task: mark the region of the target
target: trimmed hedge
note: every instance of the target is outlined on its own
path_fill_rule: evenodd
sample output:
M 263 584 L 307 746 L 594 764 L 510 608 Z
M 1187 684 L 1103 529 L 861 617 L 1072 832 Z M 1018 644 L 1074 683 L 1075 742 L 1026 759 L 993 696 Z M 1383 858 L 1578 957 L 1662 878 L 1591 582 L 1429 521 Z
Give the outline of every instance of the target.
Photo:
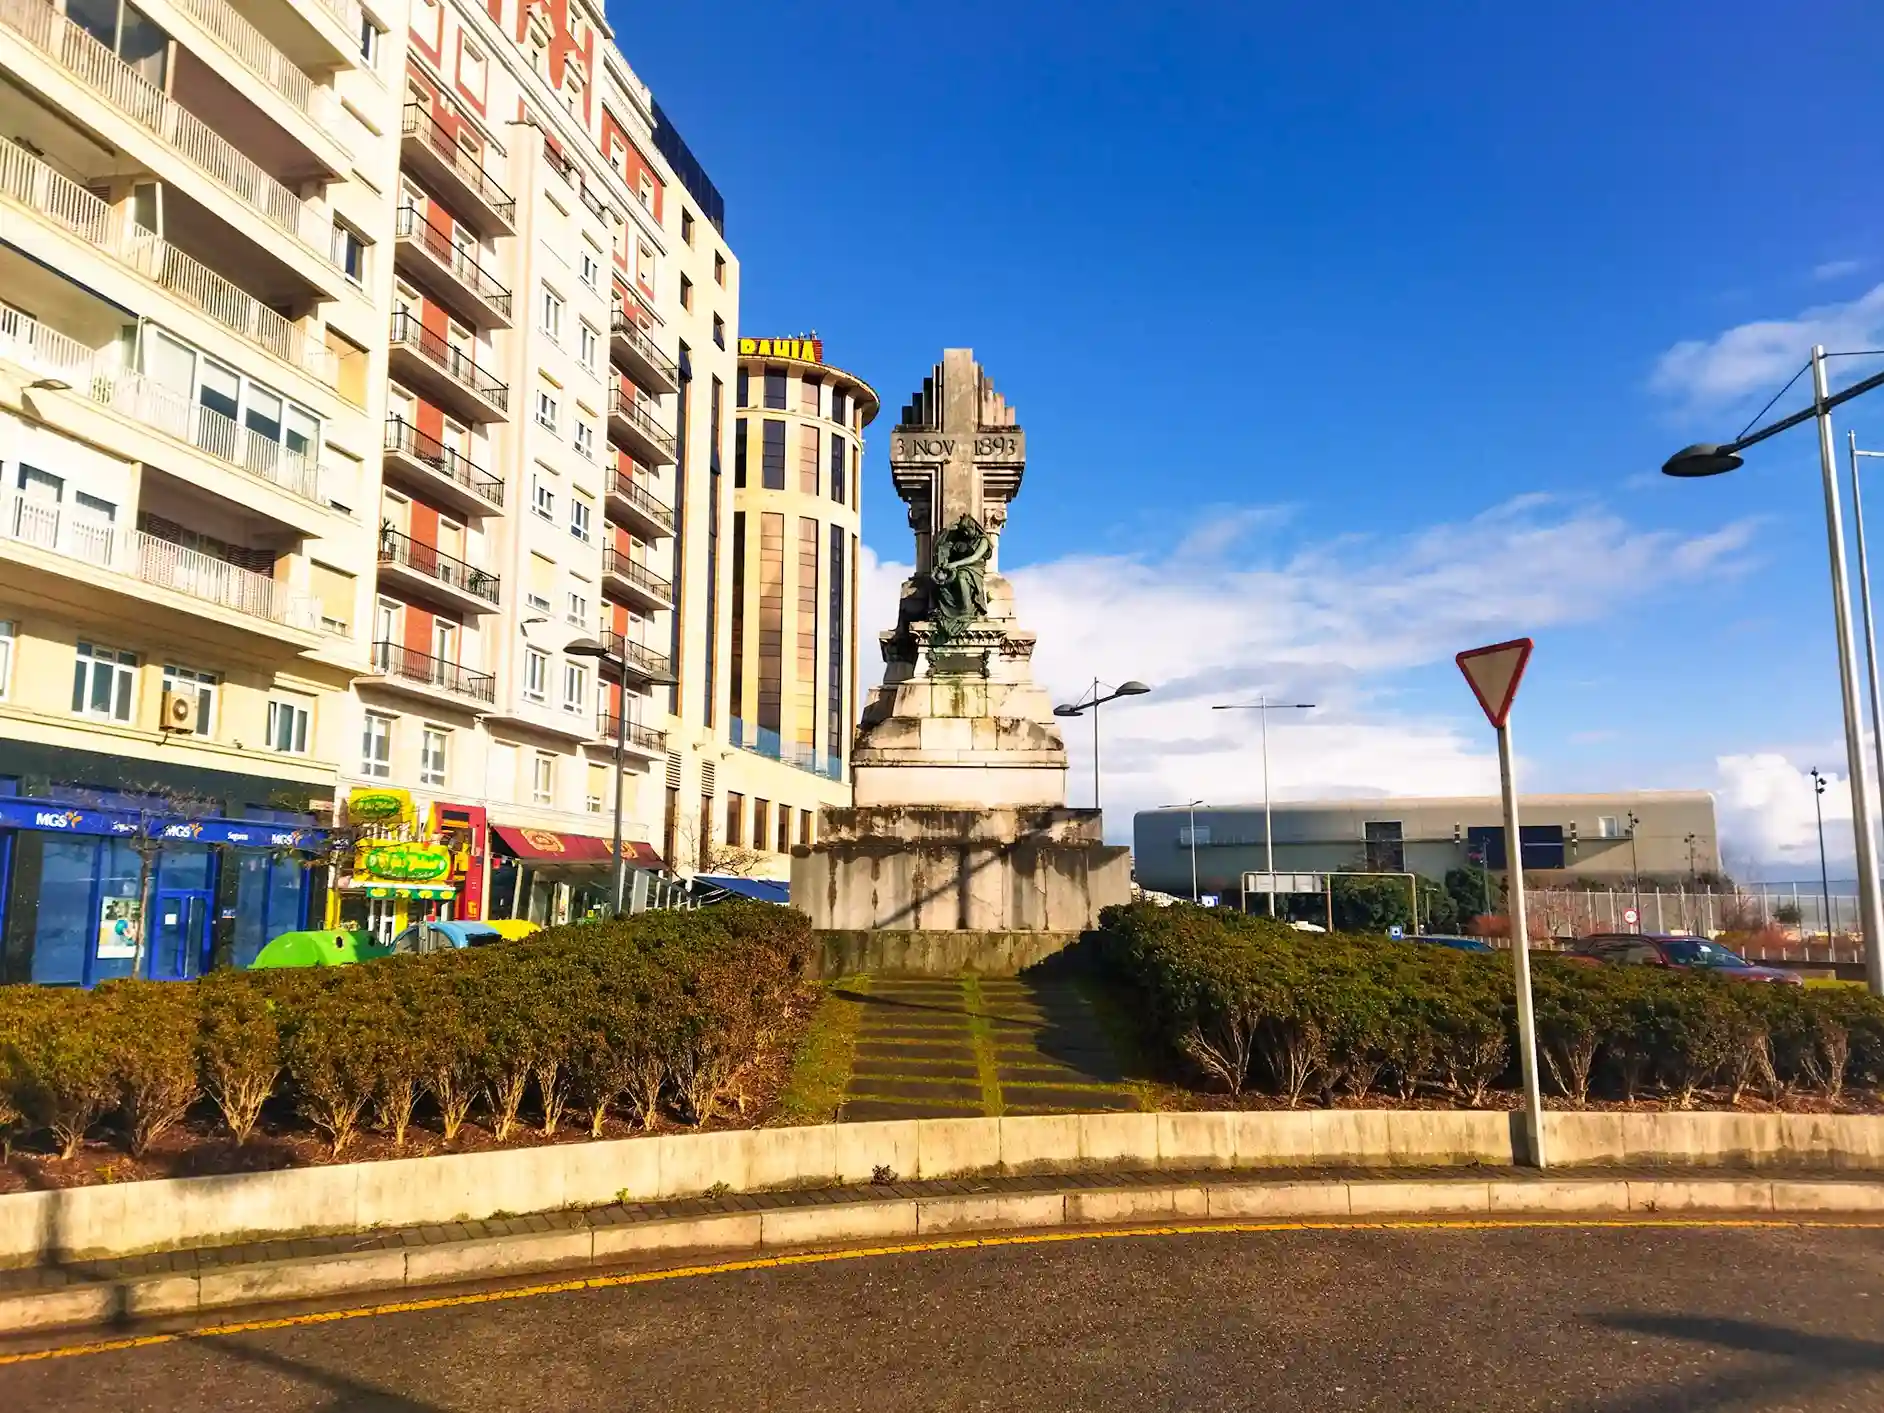
M 1340 1092 L 1358 1100 L 1382 1088 L 1405 1100 L 1432 1093 L 1477 1106 L 1493 1088 L 1516 1088 L 1519 1079 L 1511 958 L 1342 934 L 1306 934 L 1271 920 L 1184 905 L 1108 908 L 1102 920 L 1101 955 L 1108 970 L 1140 998 L 1149 1041 L 1176 1062 L 1237 1096 L 1253 1085 L 1296 1104 L 1308 1093 L 1328 1103 Z M 1790 1090 L 1836 1097 L 1846 1084 L 1884 1083 L 1884 1003 L 1857 988 L 1804 988 L 1734 982 L 1703 974 L 1641 967 L 1589 967 L 1537 953 L 1533 958 L 1533 992 L 1544 1085 L 1579 1106 L 1594 1093 L 1620 1099 L 1656 1096 L 1682 1108 L 1716 1088 L 1731 1103 L 1752 1089 L 1777 1100 Z
M 214 973 L 196 984 L 114 981 L 89 992 L 20 986 L 0 988 L 0 1141 L 46 1132 L 67 1158 L 94 1127 L 108 1121 L 130 1152 L 140 1153 L 206 1097 L 237 1144 L 247 1141 L 268 1099 L 284 1100 L 340 1154 L 363 1125 L 402 1143 L 417 1108 L 429 1097 L 449 1141 L 475 1108 L 500 1140 L 515 1131 L 528 1104 L 545 1135 L 573 1111 L 597 1135 L 613 1109 L 646 1127 L 666 1108 L 699 1125 L 729 1104 L 745 1112 L 747 1074 L 772 1048 L 797 996 L 811 946 L 808 919 L 788 909 L 755 902 L 554 929 L 520 941 L 467 950 L 390 957 L 349 967 Z

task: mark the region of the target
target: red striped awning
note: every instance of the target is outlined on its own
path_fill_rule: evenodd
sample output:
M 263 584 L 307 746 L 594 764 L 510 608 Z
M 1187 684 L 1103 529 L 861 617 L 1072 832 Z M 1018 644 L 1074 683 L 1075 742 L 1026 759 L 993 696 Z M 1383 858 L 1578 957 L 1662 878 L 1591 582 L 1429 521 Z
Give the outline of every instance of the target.
M 492 830 L 507 852 L 526 862 L 551 864 L 565 863 L 606 862 L 613 858 L 612 840 L 527 827 L 493 825 Z M 623 840 L 623 856 L 634 866 L 652 869 L 660 869 L 664 862 L 651 845 L 643 841 Z

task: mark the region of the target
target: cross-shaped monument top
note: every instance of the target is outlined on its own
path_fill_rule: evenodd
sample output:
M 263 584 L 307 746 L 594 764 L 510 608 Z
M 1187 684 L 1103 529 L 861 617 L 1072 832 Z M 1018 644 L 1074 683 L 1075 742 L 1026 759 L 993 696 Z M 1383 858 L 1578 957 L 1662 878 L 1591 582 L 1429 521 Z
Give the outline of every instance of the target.
M 929 539 L 965 515 L 973 518 L 992 536 L 998 536 L 1005 522 L 1007 505 L 1018 492 L 1025 463 L 1025 438 L 1013 411 L 995 389 L 969 349 L 948 349 L 904 410 L 890 440 L 891 471 L 898 494 L 910 505 L 910 522 L 917 535 L 919 564 L 926 564 Z

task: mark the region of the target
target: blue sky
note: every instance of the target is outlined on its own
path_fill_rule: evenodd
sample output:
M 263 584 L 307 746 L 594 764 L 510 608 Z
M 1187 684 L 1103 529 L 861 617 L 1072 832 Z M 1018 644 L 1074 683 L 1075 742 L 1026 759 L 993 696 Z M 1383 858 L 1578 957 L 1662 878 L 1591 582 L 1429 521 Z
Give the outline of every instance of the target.
M 1115 835 L 1132 807 L 1197 793 L 1219 800 L 1260 792 L 1248 735 L 1208 703 L 1263 689 L 1328 703 L 1318 720 L 1275 737 L 1279 794 L 1481 787 L 1491 779 L 1489 741 L 1449 657 L 1458 648 L 1528 630 L 1540 644 L 1517 718 L 1527 788 L 1702 787 L 1720 792 L 1729 849 L 1774 877 L 1807 860 L 1805 767 L 1843 771 L 1815 444 L 1809 429 L 1768 445 L 1737 476 L 1689 485 L 1652 474 L 1673 447 L 1738 431 L 1818 336 L 1847 347 L 1884 344 L 1875 159 L 1884 9 L 1858 0 L 1812 5 L 1810 27 L 1771 2 L 1200 4 L 724 4 L 614 8 L 618 39 L 725 193 L 748 333 L 820 331 L 830 359 L 872 380 L 889 404 L 869 456 L 865 538 L 889 565 L 909 558 L 881 455 L 889 420 L 943 344 L 970 343 L 1022 416 L 1033 457 L 1001 551 L 1051 685 L 1139 675 L 1162 691 L 1108 720 L 1107 801 Z M 1884 448 L 1884 392 L 1842 421 Z

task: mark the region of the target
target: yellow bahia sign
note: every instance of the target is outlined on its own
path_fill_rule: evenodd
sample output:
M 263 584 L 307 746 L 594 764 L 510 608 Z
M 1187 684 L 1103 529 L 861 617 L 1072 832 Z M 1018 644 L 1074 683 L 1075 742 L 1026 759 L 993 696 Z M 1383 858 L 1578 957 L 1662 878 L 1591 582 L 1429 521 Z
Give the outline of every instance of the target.
M 742 338 L 738 342 L 740 356 L 789 358 L 814 363 L 822 363 L 822 340 L 815 338 Z
M 397 882 L 423 882 L 447 878 L 452 872 L 452 853 L 446 846 L 429 843 L 394 842 L 367 845 L 358 851 L 354 870 L 357 877 Z

